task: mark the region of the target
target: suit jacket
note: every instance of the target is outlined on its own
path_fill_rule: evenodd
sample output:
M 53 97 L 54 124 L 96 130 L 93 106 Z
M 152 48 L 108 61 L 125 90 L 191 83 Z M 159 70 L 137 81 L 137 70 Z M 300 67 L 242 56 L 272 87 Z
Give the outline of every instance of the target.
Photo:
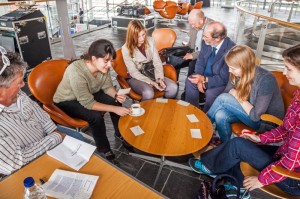
M 223 42 L 220 48 L 215 56 L 212 64 L 212 68 L 213 76 L 209 77 L 208 78 L 208 82 L 206 86 L 207 89 L 212 88 L 223 86 L 226 86 L 228 82 L 229 78 L 229 70 L 228 66 L 225 61 L 225 57 L 226 53 L 236 44 L 228 37 L 226 37 Z M 210 55 L 212 51 L 212 46 L 208 45 L 203 41 L 202 44 L 201 50 L 198 57 L 195 67 L 195 73 L 198 74 L 203 75 L 204 73 L 208 58 Z
M 195 50 L 195 42 L 196 44 L 198 30 L 195 29 L 190 26 L 189 34 L 190 38 L 188 44 L 188 46 L 192 49 L 194 49 L 194 52 L 192 54 L 193 57 L 192 60 L 198 59 L 197 58 L 199 55 L 199 53 L 201 49 Z M 203 32 L 207 24 L 213 21 L 213 20 L 206 17 L 206 19 L 205 24 L 204 24 L 202 29 L 198 31 L 202 31 Z
M 148 36 L 149 46 L 145 48 L 146 53 L 146 57 L 140 52 L 138 48 L 135 48 L 133 55 L 133 58 L 130 57 L 129 51 L 127 47 L 126 48 L 126 43 L 122 46 L 122 50 L 123 58 L 127 68 L 128 72 L 131 76 L 132 77 L 138 80 L 148 83 L 152 82 L 149 78 L 142 74 L 140 71 L 142 67 L 143 63 L 146 63 L 152 60 L 153 60 L 153 64 L 155 69 L 155 76 L 156 80 L 165 78 L 164 77 L 163 66 L 159 55 L 153 38 L 149 37 Z

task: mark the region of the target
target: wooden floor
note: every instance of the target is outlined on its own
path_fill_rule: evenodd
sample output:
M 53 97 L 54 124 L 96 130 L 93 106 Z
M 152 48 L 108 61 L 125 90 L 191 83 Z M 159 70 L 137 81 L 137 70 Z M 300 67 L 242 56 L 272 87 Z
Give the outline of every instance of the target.
M 157 185 L 153 188 L 170 198 L 183 198 L 185 199 L 194 198 L 200 185 L 199 179 L 205 178 L 205 176 L 197 174 L 193 172 L 167 166 L 163 170 Z M 114 137 L 114 131 L 108 114 L 107 113 L 105 118 L 107 126 L 106 126 L 110 143 L 117 156 L 116 160 L 113 163 L 125 171 L 147 184 L 152 185 L 158 169 L 158 165 L 152 162 L 146 161 L 130 156 L 127 151 L 122 145 L 121 142 Z M 100 30 L 76 37 L 73 39 L 77 56 L 80 56 L 89 46 L 95 39 L 104 38 L 110 40 L 116 49 L 120 48 L 125 42 L 126 30 L 115 29 L 111 28 L 107 28 Z M 221 21 L 227 26 L 229 37 L 234 38 L 235 26 L 237 16 L 237 12 L 233 9 L 226 9 L 218 7 L 214 7 L 212 8 L 203 8 L 203 10 L 208 17 Z M 177 38 L 175 46 L 181 45 L 181 41 L 188 41 L 188 35 L 179 31 L 182 29 L 188 30 L 188 23 L 185 21 L 176 21 L 176 26 L 171 26 L 177 32 Z M 181 70 L 179 81 L 179 91 L 177 97 L 178 100 L 184 88 L 184 82 L 187 72 L 187 68 Z M 54 59 L 55 58 L 62 58 L 62 48 L 60 42 L 51 46 Z M 251 198 L 256 199 L 269 199 L 274 198 L 258 190 L 251 192 Z M 171 159 L 175 161 L 187 165 L 187 161 L 190 156 L 185 156 Z M 115 74 L 113 70 L 111 73 L 115 84 L 118 88 L 118 84 L 115 80 Z M 130 107 L 131 101 L 127 100 L 125 106 Z M 156 27 L 166 27 L 158 23 Z M 150 35 L 153 29 L 148 31 Z

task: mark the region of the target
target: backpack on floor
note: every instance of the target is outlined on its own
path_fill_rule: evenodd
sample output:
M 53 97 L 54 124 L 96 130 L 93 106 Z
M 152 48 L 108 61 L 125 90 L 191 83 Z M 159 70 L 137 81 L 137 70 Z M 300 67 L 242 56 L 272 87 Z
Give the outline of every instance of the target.
M 236 193 L 237 191 L 237 197 L 235 198 L 239 199 L 240 195 L 240 188 L 238 184 L 236 179 L 232 176 L 227 174 L 222 174 L 217 176 L 213 179 L 214 178 L 210 178 L 207 180 L 201 180 L 200 187 L 200 189 L 198 190 L 196 199 L 227 199 L 226 193 L 224 185 L 225 180 L 230 180 L 232 184 L 236 186 L 237 188 Z

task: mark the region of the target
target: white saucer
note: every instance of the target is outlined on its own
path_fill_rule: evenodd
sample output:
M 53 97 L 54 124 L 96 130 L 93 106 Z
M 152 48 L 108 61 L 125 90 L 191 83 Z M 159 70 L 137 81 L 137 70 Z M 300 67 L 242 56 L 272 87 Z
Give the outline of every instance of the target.
M 145 113 L 145 109 L 141 108 L 141 110 L 139 114 L 132 115 L 134 114 L 128 114 L 131 116 L 136 117 L 141 116 Z

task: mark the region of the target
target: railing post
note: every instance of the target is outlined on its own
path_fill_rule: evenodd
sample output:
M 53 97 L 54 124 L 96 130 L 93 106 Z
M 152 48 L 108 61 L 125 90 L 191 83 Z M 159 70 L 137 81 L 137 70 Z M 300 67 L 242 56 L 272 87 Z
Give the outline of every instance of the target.
M 274 1 L 271 5 L 270 13 L 270 17 L 273 18 L 274 12 L 275 8 L 274 10 L 275 6 L 275 2 L 277 1 Z
M 238 20 L 236 33 L 236 37 L 235 39 L 236 43 L 241 43 L 242 41 L 243 36 L 245 27 L 245 13 L 241 11 L 239 11 L 238 16 Z
M 107 17 L 109 20 L 109 0 L 106 0 L 106 9 Z
M 252 32 L 253 34 L 256 30 L 257 23 L 259 18 L 257 17 L 255 17 L 253 24 L 253 28 Z M 256 5 L 257 5 L 255 12 L 258 13 L 259 8 L 259 4 L 258 1 Z
M 292 15 L 294 6 L 294 2 L 292 2 L 291 7 L 287 21 L 290 22 Z
M 262 24 L 262 25 L 259 38 L 257 45 L 256 54 L 256 55 L 258 59 L 259 57 L 260 61 L 262 56 L 263 50 L 265 39 L 266 34 L 269 22 L 268 21 L 264 21 Z

